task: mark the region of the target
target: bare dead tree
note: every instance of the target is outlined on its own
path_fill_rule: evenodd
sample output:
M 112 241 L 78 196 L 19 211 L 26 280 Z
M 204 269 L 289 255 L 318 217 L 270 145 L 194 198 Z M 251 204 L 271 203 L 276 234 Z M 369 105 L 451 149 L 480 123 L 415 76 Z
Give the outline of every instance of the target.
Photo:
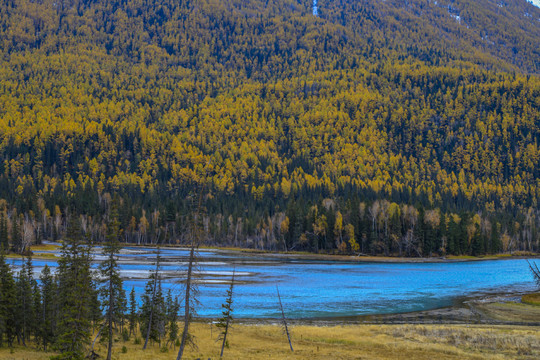
M 99 337 L 101 334 L 103 329 L 105 328 L 106 324 L 104 323 L 100 328 L 92 342 L 91 347 L 87 355 L 87 358 L 92 359 L 94 359 L 98 357 L 99 356 L 95 353 L 94 349 L 96 341 Z
M 278 287 L 276 284 L 276 288 L 279 304 L 282 316 L 282 324 L 285 332 L 287 336 L 291 351 L 292 352 L 294 351 L 292 345 L 289 331 L 288 329 L 287 320 L 285 316 L 283 307 L 279 291 Z
M 530 270 L 533 275 L 535 281 L 538 287 L 540 288 L 540 269 L 539 269 L 537 264 L 536 263 L 532 263 L 527 260 L 528 265 Z
M 22 238 L 21 253 L 23 253 L 28 249 L 29 249 L 34 239 L 35 232 L 34 231 L 34 224 L 31 220 L 28 215 L 26 215 L 23 220 L 22 233 Z
M 195 312 L 195 308 L 194 304 L 197 303 L 196 296 L 198 290 L 196 285 L 193 280 L 193 269 L 196 265 L 196 256 L 195 245 L 193 241 L 190 251 L 185 289 L 184 306 L 184 326 L 182 334 L 182 339 L 177 358 L 177 360 L 182 359 L 183 354 L 186 344 L 194 346 L 193 337 L 189 332 L 189 326 Z
M 230 286 L 227 292 L 227 298 L 224 304 L 222 304 L 223 309 L 222 316 L 217 325 L 218 328 L 222 328 L 222 332 L 218 338 L 218 340 L 222 339 L 222 345 L 221 350 L 220 357 L 223 357 L 224 349 L 227 344 L 227 338 L 228 332 L 231 326 L 232 320 L 233 320 L 232 315 L 233 307 L 232 309 L 233 297 L 233 292 L 235 277 L 235 270 L 233 267 L 233 272 Z
M 177 360 L 181 360 L 185 349 L 186 344 L 190 343 L 191 346 L 195 346 L 192 335 L 189 332 L 189 328 L 192 318 L 195 313 L 195 306 L 198 302 L 197 299 L 198 289 L 196 284 L 193 280 L 193 270 L 197 265 L 197 254 L 196 250 L 199 246 L 201 237 L 201 225 L 200 223 L 202 219 L 201 213 L 202 205 L 202 199 L 204 190 L 204 186 L 200 188 L 197 208 L 191 220 L 191 242 L 187 273 L 185 288 L 184 303 L 184 328 L 182 334 L 182 338 L 177 357 Z

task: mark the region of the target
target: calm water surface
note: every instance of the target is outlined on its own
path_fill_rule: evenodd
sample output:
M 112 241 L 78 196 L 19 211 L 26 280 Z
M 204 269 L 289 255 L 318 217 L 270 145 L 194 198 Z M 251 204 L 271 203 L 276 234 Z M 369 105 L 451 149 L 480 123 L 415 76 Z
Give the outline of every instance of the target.
M 204 317 L 219 317 L 233 269 L 235 267 L 237 284 L 234 290 L 234 313 L 236 318 L 270 318 L 279 317 L 276 290 L 278 284 L 288 318 L 317 318 L 406 312 L 425 310 L 452 305 L 459 297 L 495 293 L 534 290 L 534 283 L 526 261 L 519 259 L 491 261 L 448 263 L 352 263 L 328 261 L 283 260 L 268 256 L 216 251 L 201 251 L 198 277 L 201 305 L 198 309 L 198 315 Z M 149 270 L 154 268 L 155 250 L 148 248 L 125 248 L 120 257 L 120 265 L 126 291 L 134 287 L 138 294 L 143 293 Z M 181 296 L 189 251 L 180 249 L 162 249 L 163 288 L 172 290 Z M 56 267 L 55 260 L 33 260 L 38 273 L 45 264 Z M 95 249 L 95 262 L 100 260 L 99 249 Z M 19 266 L 21 261 L 13 258 L 12 264 Z

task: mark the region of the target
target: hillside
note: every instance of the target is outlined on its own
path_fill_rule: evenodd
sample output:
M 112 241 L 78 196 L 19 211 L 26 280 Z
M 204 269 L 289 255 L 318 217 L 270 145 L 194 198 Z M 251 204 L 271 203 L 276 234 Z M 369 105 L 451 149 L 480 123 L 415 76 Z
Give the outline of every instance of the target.
M 281 250 L 336 251 L 394 255 L 478 254 L 517 250 L 538 251 L 540 216 L 537 206 L 540 195 L 539 167 L 540 113 L 540 9 L 524 1 L 318 1 L 318 16 L 313 16 L 311 1 L 179 1 L 39 1 L 17 0 L 0 3 L 0 199 L 0 243 L 22 252 L 31 241 L 62 237 L 68 217 L 81 215 L 89 237 L 99 242 L 104 236 L 104 220 L 113 201 L 121 202 L 121 219 L 126 242 L 183 242 L 197 192 L 204 192 L 204 243 Z

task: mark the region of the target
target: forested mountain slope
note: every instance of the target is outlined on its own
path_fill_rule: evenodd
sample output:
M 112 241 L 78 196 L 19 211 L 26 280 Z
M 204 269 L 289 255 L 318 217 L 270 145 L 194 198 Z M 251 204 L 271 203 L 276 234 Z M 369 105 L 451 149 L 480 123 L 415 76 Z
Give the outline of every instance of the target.
M 293 249 L 413 255 L 477 253 L 538 249 L 540 217 L 537 206 L 540 195 L 539 164 L 540 88 L 540 10 L 525 1 L 318 1 L 318 16 L 313 16 L 311 1 L 166 1 L 37 1 L 2 1 L 0 15 L 0 194 L 0 243 L 22 252 L 29 242 L 61 237 L 70 216 L 81 216 L 86 233 L 96 242 L 104 238 L 104 223 L 114 197 L 121 203 L 121 220 L 126 242 L 183 242 L 195 195 L 203 190 L 205 243 L 275 249 Z

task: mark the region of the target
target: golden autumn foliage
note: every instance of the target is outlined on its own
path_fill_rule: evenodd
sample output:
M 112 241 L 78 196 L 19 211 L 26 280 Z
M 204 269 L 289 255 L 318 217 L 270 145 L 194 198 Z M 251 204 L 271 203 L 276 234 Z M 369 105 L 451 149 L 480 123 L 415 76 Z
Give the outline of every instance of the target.
M 40 1 L 16 0 L 1 4 L 0 25 L 0 197 L 25 215 L 32 211 L 40 222 L 48 222 L 45 209 L 61 219 L 41 235 L 61 234 L 69 213 L 90 216 L 96 230 L 115 193 L 124 200 L 126 213 L 121 220 L 129 241 L 148 241 L 148 231 L 159 241 L 180 241 L 190 196 L 198 185 L 207 189 L 208 235 L 218 244 L 223 237 L 235 245 L 290 248 L 335 249 L 345 252 L 365 251 L 362 238 L 369 238 L 369 252 L 429 254 L 445 244 L 427 250 L 418 244 L 416 217 L 433 229 L 439 228 L 445 214 L 444 227 L 460 223 L 446 221 L 462 212 L 474 213 L 462 225 L 467 246 L 458 252 L 472 251 L 477 227 L 485 237 L 498 237 L 505 231 L 528 251 L 538 246 L 538 214 L 528 214 L 540 201 L 539 162 L 540 81 L 538 77 L 539 9 L 524 2 L 499 6 L 489 0 L 436 3 L 422 0 L 369 3 L 320 1 L 318 17 L 311 15 L 311 1 L 211 1 Z M 353 197 L 369 206 L 372 225 L 361 226 L 356 206 L 345 203 Z M 308 209 L 328 197 L 339 204 L 311 218 Z M 528 215 L 527 226 L 518 230 L 509 218 L 522 222 Z M 495 230 L 480 226 L 488 220 L 503 227 Z M 305 209 L 291 216 L 298 201 Z M 495 28 L 490 22 L 493 17 L 501 23 Z M 380 211 L 385 221 L 376 225 Z M 416 215 L 421 205 L 427 212 Z

